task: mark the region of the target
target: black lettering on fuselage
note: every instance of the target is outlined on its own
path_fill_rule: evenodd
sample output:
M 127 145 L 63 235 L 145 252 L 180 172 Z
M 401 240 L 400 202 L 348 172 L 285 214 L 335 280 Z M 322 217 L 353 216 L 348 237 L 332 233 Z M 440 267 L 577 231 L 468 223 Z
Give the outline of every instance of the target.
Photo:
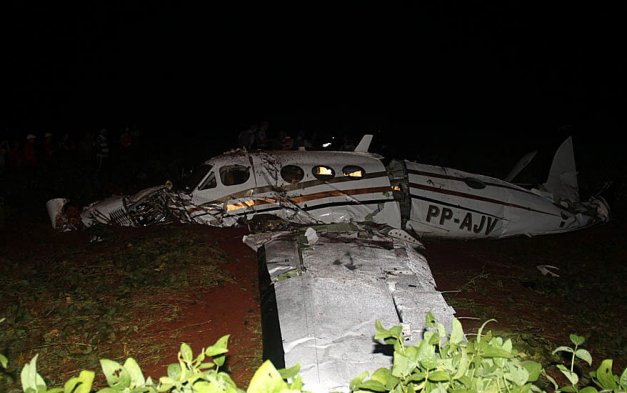
M 488 235 L 493 231 L 498 221 L 498 219 L 490 217 L 488 217 L 488 223 L 487 225 L 485 234 Z
M 474 233 L 480 233 L 483 228 L 486 220 L 486 216 L 483 216 L 482 214 L 481 219 L 479 226 L 478 226 L 475 224 L 473 228 Z
M 442 208 L 442 214 L 440 218 L 440 225 L 443 225 L 446 220 L 450 220 L 453 216 L 453 211 L 449 208 Z
M 460 230 L 467 229 L 465 230 L 471 231 L 472 227 L 472 215 L 469 211 L 465 216 L 459 228 Z
M 437 206 L 433 205 L 429 205 L 426 220 L 428 222 L 430 222 L 432 217 L 433 218 L 438 217 L 440 213 L 440 209 Z

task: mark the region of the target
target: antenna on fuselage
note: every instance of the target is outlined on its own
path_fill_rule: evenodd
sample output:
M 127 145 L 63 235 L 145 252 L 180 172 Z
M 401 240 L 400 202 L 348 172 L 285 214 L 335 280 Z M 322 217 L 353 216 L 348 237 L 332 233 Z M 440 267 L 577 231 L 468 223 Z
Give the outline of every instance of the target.
M 359 143 L 354 150 L 356 152 L 368 152 L 369 147 L 372 140 L 373 136 L 372 134 L 368 134 L 364 135 Z

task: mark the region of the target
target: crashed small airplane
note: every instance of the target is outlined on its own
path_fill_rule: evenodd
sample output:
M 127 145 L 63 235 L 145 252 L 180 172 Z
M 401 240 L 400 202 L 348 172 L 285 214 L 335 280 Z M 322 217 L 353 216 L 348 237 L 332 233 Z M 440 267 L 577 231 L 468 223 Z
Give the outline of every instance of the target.
M 349 392 L 348 382 L 362 372 L 391 367 L 392 360 L 372 338 L 373 326 L 378 319 L 386 326 L 401 325 L 406 342 L 417 341 L 426 329 L 425 317 L 429 312 L 450 331 L 455 313 L 438 290 L 426 259 L 421 253 L 420 237 L 487 238 L 558 233 L 584 228 L 609 219 L 609 207 L 601 196 L 580 202 L 571 138 L 566 139 L 555 154 L 548 179 L 541 187 L 527 189 L 511 182 L 534 156 L 526 155 L 503 180 L 447 168 L 394 159 L 385 165 L 382 156 L 367 151 L 373 136 L 365 135 L 354 151 L 258 151 L 234 150 L 208 160 L 188 177 L 182 190 L 175 191 L 171 184 L 149 188 L 128 196 L 116 196 L 90 204 L 81 210 L 66 208 L 68 199 L 60 198 L 47 201 L 47 207 L 53 227 L 62 231 L 102 224 L 138 226 L 172 222 L 195 223 L 226 227 L 242 224 L 253 226 L 259 217 L 266 231 L 252 231 L 242 241 L 257 252 L 259 263 L 264 359 L 270 359 L 278 368 L 300 364 L 300 374 L 307 390 L 316 393 L 334 391 Z
M 382 156 L 368 152 L 373 135 L 365 135 L 354 151 L 256 151 L 234 150 L 208 160 L 187 178 L 183 190 L 173 191 L 171 183 L 143 190 L 131 196 L 115 196 L 89 205 L 80 211 L 80 219 L 70 217 L 62 210 L 68 200 L 61 198 L 49 201 L 48 208 L 53 227 L 64 231 L 99 224 L 138 226 L 174 221 L 227 227 L 242 223 L 258 215 L 273 215 L 289 222 L 304 224 L 325 224 L 343 222 L 370 222 L 402 229 L 417 237 L 482 238 L 500 238 L 519 235 L 530 236 L 566 232 L 584 228 L 609 219 L 609 208 L 603 197 L 595 196 L 586 201 L 580 201 L 572 141 L 569 136 L 555 153 L 547 181 L 537 188 L 525 188 L 511 182 L 533 157 L 527 154 L 504 180 L 448 168 L 395 159 L 385 165 Z

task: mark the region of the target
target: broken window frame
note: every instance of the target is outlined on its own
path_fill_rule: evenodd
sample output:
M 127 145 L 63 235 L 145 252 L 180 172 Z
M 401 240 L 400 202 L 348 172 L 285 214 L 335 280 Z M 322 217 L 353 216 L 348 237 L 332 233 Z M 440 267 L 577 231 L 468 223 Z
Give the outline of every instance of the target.
M 312 168 L 312 174 L 316 179 L 324 181 L 325 180 L 329 180 L 334 178 L 335 176 L 335 171 L 332 167 L 325 165 L 317 165 Z M 319 169 L 324 169 L 329 171 L 331 173 L 329 174 L 319 173 Z
M 363 179 L 366 173 L 365 171 L 362 167 L 355 165 L 348 165 L 343 167 L 342 171 L 343 175 L 352 179 Z M 357 176 L 356 173 L 360 173 Z

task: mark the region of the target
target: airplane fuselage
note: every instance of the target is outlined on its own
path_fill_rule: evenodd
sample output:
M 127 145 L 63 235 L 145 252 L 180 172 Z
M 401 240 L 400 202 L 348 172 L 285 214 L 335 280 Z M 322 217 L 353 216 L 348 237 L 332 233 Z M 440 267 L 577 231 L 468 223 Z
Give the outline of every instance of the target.
M 209 159 L 204 165 L 204 176 L 189 192 L 191 203 L 213 213 L 198 215 L 195 220 L 222 225 L 232 225 L 241 217 L 251 218 L 257 214 L 273 214 L 285 219 L 302 223 L 372 222 L 412 231 L 421 236 L 464 238 L 496 238 L 518 235 L 534 235 L 564 232 L 589 226 L 599 221 L 595 215 L 557 205 L 540 193 L 502 180 L 443 167 L 427 165 L 408 161 L 393 160 L 386 166 L 379 155 L 362 152 L 292 151 L 265 151 L 249 152 L 238 150 Z

